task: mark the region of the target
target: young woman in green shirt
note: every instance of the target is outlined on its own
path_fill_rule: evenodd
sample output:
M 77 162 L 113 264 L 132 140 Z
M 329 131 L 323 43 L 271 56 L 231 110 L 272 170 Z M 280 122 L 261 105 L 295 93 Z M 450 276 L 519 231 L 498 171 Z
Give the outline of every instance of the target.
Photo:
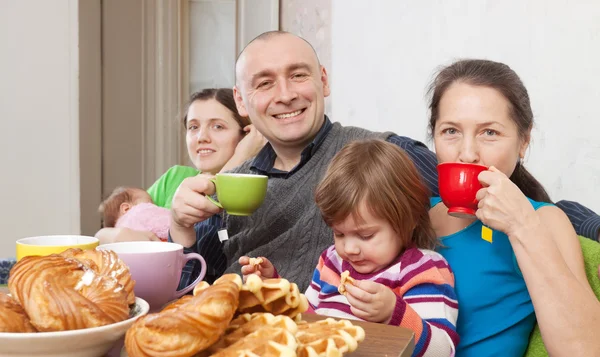
M 155 204 L 161 207 L 170 208 L 172 199 L 178 187 L 185 178 L 197 175 L 199 172 L 214 174 L 234 168 L 248 159 L 256 155 L 266 142 L 264 138 L 249 121 L 248 117 L 242 117 L 238 114 L 233 96 L 233 91 L 228 87 L 218 89 L 206 89 L 192 94 L 185 114 L 182 120 L 186 133 L 186 143 L 189 157 L 194 167 L 177 165 L 172 167 L 165 173 L 147 190 Z M 126 228 L 105 227 L 97 232 L 96 236 L 102 244 L 120 241 L 145 240 L 159 240 L 156 236 L 150 232 L 136 231 Z

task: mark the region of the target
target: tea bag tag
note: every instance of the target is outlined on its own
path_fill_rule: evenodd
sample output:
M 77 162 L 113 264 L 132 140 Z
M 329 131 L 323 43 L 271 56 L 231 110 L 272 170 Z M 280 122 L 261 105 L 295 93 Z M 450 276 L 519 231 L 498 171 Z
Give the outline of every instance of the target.
M 222 229 L 218 231 L 218 235 L 220 242 L 223 242 L 229 239 L 228 237 L 228 233 L 226 229 Z

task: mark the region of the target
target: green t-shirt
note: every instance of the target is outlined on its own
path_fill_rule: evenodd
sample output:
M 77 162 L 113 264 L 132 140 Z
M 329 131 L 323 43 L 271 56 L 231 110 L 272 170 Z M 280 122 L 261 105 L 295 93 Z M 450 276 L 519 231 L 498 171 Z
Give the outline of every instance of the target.
M 157 180 L 147 191 L 156 205 L 165 208 L 170 209 L 174 194 L 181 183 L 185 178 L 194 176 L 200 173 L 198 170 L 192 167 L 176 165 L 172 167 Z

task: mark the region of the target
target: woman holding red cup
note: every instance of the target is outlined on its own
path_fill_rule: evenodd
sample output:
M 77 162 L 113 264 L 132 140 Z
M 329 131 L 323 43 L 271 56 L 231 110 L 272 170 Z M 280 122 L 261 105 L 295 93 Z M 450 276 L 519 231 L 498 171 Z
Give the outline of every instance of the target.
M 566 215 L 553 204 L 541 184 L 523 167 L 522 160 L 530 143 L 533 115 L 528 93 L 518 75 L 505 64 L 483 60 L 461 60 L 441 70 L 431 85 L 431 114 L 429 126 L 438 159 L 439 186 L 441 198 L 433 199 L 430 214 L 434 227 L 442 245 L 438 250 L 448 261 L 456 276 L 456 291 L 461 310 L 457 325 L 461 339 L 456 356 L 523 355 L 537 319 L 549 355 L 600 355 L 600 346 L 597 342 L 597 328 L 600 321 L 600 304 L 591 289 L 586 277 L 579 240 Z

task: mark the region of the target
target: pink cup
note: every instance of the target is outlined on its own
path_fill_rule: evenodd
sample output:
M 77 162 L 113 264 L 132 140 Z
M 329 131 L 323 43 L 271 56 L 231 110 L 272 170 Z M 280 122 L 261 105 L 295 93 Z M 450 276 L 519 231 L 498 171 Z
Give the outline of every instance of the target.
M 149 303 L 151 312 L 159 310 L 167 303 L 182 296 L 193 289 L 204 277 L 206 272 L 206 263 L 200 254 L 193 253 L 183 254 L 183 246 L 175 243 L 150 241 L 133 241 L 100 245 L 97 249 L 112 250 L 128 265 L 132 276 L 136 283 L 134 289 L 135 294 Z M 200 261 L 202 267 L 199 277 L 187 287 L 181 290 L 177 290 L 183 268 L 188 261 L 194 259 Z

